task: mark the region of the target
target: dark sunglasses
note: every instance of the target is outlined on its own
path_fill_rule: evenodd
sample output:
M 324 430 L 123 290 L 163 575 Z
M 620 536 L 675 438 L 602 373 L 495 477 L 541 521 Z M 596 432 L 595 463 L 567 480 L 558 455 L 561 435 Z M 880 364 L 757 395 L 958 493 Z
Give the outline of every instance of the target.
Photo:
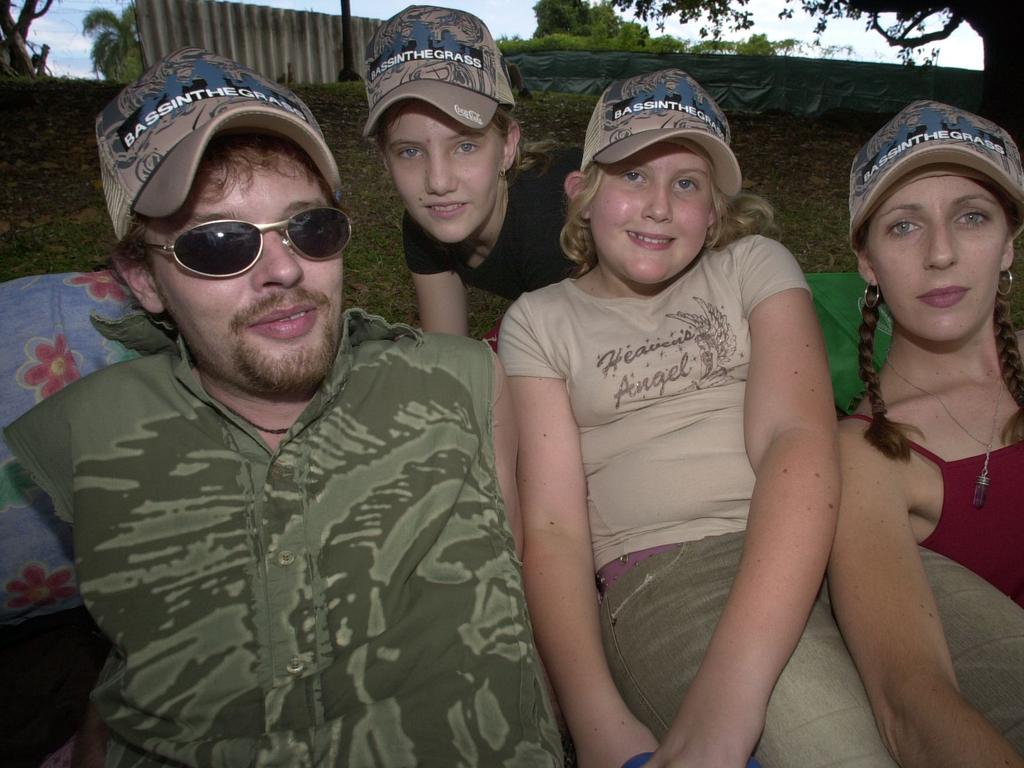
M 271 231 L 280 232 L 286 246 L 305 258 L 313 260 L 327 260 L 339 255 L 350 239 L 351 225 L 346 214 L 335 208 L 317 207 L 298 212 L 286 220 L 267 224 L 257 224 L 234 220 L 219 220 L 200 224 L 179 235 L 172 243 L 144 243 L 149 246 L 171 253 L 178 264 L 186 270 L 204 277 L 227 278 L 239 275 L 253 267 L 261 256 L 264 234 Z

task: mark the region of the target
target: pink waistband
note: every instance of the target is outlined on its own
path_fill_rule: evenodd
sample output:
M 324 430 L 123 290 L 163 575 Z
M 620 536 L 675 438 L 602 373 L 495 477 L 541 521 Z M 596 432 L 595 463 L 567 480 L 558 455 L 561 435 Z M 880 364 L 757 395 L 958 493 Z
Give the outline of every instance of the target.
M 597 572 L 596 577 L 597 587 L 600 594 L 604 595 L 620 577 L 648 558 L 658 554 L 679 548 L 681 543 L 664 544 L 626 554 L 619 557 L 601 567 Z

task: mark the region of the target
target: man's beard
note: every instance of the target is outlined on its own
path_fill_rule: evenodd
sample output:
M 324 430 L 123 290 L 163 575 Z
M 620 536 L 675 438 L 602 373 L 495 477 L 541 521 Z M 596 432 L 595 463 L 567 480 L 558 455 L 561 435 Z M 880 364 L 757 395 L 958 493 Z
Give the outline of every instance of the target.
M 235 342 L 226 354 L 207 357 L 208 345 L 188 344 L 201 378 L 208 377 L 245 393 L 259 397 L 310 398 L 332 369 L 342 335 L 341 302 L 332 305 L 325 293 L 298 287 L 288 292 L 286 297 L 276 296 L 266 298 L 233 316 L 228 329 Z M 267 355 L 254 344 L 245 340 L 244 330 L 254 321 L 283 303 L 311 302 L 325 317 L 321 339 L 314 347 L 304 346 L 276 356 Z M 157 289 L 167 313 L 178 328 L 182 327 L 175 316 L 175 310 L 158 284 Z
M 280 297 L 270 297 L 237 314 L 231 321 L 230 328 L 240 341 L 231 352 L 231 361 L 243 388 L 253 394 L 308 396 L 318 388 L 333 366 L 341 336 L 340 304 L 332 305 L 325 294 L 298 288 L 288 293 L 288 302 L 308 301 L 316 304 L 317 312 L 325 315 L 323 331 L 319 342 L 315 347 L 304 346 L 276 356 L 265 355 L 256 345 L 244 341 L 243 331 L 254 321 L 281 304 Z

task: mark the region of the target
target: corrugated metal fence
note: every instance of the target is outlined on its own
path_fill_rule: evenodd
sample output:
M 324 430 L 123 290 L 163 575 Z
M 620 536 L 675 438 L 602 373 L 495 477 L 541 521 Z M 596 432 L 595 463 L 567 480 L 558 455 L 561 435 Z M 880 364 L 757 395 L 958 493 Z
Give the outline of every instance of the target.
M 266 76 L 285 82 L 312 83 L 335 82 L 342 65 L 342 16 L 275 8 L 232 2 L 216 2 L 212 0 L 136 0 L 136 10 L 145 66 L 149 66 L 165 55 L 184 46 L 198 46 L 248 65 Z M 365 50 L 367 41 L 381 21 L 353 17 L 353 63 L 357 73 L 365 77 Z

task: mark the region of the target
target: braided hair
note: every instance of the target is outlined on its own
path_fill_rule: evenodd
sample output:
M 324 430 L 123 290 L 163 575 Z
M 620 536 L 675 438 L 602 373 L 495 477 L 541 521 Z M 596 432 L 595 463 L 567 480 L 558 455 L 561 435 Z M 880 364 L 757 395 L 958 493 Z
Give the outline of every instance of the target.
M 994 312 L 995 335 L 1002 376 L 1005 384 L 1018 407 L 1017 411 L 1011 416 L 1004 427 L 1002 434 L 1003 441 L 1008 444 L 1024 440 L 1024 370 L 1015 332 L 1010 317 L 1010 305 L 1005 295 L 997 295 Z
M 877 295 L 877 301 L 872 305 L 865 301 L 862 305 L 858 349 L 859 377 L 864 383 L 871 410 L 872 419 L 864 435 L 868 442 L 889 458 L 907 462 L 910 457 L 910 446 L 904 430 L 913 429 L 909 426 L 890 421 L 887 417 L 887 408 L 882 395 L 879 378 L 874 366 L 874 341 L 882 300 L 880 289 L 874 285 Z
M 873 363 L 874 339 L 880 312 L 881 296 L 879 292 L 879 300 L 872 307 L 865 301 L 861 311 L 862 320 L 859 329 L 859 377 L 864 382 L 873 420 L 864 435 L 868 442 L 889 458 L 908 462 L 910 455 L 910 446 L 906 435 L 906 431 L 917 431 L 912 426 L 890 421 L 887 417 L 887 408 L 882 395 L 879 379 Z M 993 314 L 995 337 L 1003 381 L 1018 406 L 1017 410 L 1008 420 L 1003 429 L 1002 440 L 1009 445 L 1024 440 L 1024 370 L 1015 332 L 1010 317 L 1010 305 L 1004 295 L 997 295 Z

